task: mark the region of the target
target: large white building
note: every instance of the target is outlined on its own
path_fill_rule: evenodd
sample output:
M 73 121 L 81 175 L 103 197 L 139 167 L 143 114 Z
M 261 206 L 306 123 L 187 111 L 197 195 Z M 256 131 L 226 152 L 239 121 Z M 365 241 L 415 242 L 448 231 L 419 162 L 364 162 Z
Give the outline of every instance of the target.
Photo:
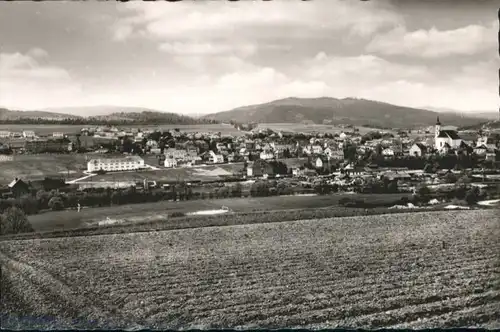
M 145 167 L 143 159 L 137 156 L 129 156 L 125 157 L 103 158 L 92 159 L 88 161 L 87 166 L 87 172 L 93 172 L 101 170 L 108 171 L 119 171 L 134 170 L 141 169 Z
M 458 135 L 456 130 L 448 129 L 441 129 L 441 124 L 438 116 L 435 128 L 435 149 L 440 150 L 448 148 L 456 149 L 460 147 L 462 140 Z
M 36 135 L 34 131 L 30 130 L 24 130 L 22 134 L 24 138 L 32 138 L 36 137 Z

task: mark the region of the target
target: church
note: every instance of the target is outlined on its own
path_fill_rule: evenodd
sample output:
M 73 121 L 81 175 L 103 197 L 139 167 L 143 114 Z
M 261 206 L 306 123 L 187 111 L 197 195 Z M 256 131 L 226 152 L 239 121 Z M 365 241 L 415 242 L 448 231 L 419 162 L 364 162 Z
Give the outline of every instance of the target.
M 462 140 L 458 135 L 456 130 L 452 130 L 448 129 L 442 130 L 441 128 L 441 124 L 439 120 L 439 116 L 438 115 L 435 130 L 435 149 L 437 150 L 450 149 L 448 148 L 456 149 L 461 146 Z

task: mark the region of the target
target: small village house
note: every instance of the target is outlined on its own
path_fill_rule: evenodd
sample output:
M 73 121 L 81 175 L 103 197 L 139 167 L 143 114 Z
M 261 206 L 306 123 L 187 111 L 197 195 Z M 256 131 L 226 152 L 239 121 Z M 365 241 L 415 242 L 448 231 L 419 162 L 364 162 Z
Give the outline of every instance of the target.
M 382 150 L 382 155 L 388 157 L 393 157 L 395 154 L 394 150 L 391 148 L 386 148 Z
M 176 159 L 172 158 L 166 158 L 164 161 L 164 167 L 169 168 L 177 167 L 178 164 Z
M 11 137 L 11 132 L 9 131 L 0 131 L 0 138 L 7 138 Z
M 30 191 L 29 185 L 20 179 L 19 178 L 15 178 L 8 186 L 11 192 L 15 197 L 19 197 L 29 193 Z
M 272 151 L 270 150 L 263 150 L 259 155 L 260 159 L 265 160 L 269 160 L 274 159 L 274 155 Z
M 317 169 L 321 169 L 323 168 L 325 163 L 324 162 L 322 158 L 321 157 L 317 157 L 314 164 Z
M 315 154 L 319 154 L 323 153 L 323 147 L 322 149 L 321 145 L 313 145 L 311 148 L 312 153 Z
M 217 164 L 224 163 L 224 159 L 223 155 L 219 154 L 217 154 L 211 150 L 210 152 L 209 150 L 209 161 L 210 163 Z
M 274 170 L 272 166 L 267 162 L 263 160 L 257 160 L 257 161 L 249 163 L 247 166 L 247 176 L 250 177 L 267 177 L 271 175 L 274 175 Z
M 427 153 L 427 147 L 424 145 L 420 143 L 416 143 L 412 145 L 409 151 L 409 155 L 411 156 L 420 157 L 425 156 Z

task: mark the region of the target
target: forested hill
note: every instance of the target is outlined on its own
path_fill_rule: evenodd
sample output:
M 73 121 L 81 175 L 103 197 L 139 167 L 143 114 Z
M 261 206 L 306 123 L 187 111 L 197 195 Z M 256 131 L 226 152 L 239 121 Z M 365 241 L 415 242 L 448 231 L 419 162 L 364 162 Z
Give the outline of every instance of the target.
M 6 109 L 0 109 L 0 124 L 54 124 L 77 125 L 99 125 L 103 124 L 122 125 L 126 124 L 130 125 L 135 124 L 151 125 L 158 124 L 190 125 L 199 124 L 209 124 L 218 122 L 210 119 L 196 118 L 179 114 L 154 111 L 130 112 L 118 112 L 105 115 L 101 115 L 86 117 L 75 115 L 41 111 L 13 111 Z
M 428 110 L 394 105 L 376 101 L 353 98 L 338 99 L 329 97 L 315 98 L 296 98 L 292 97 L 273 101 L 268 103 L 240 107 L 229 111 L 206 115 L 204 118 L 222 121 L 229 121 L 233 119 L 237 119 L 242 122 L 269 123 L 299 123 L 310 122 L 318 124 L 336 124 L 369 125 L 375 127 L 394 127 L 401 128 L 434 125 L 436 121 L 437 116 L 441 115 L 442 120 L 448 125 L 461 126 L 476 124 L 488 120 L 475 117 L 468 117 L 450 113 L 440 113 Z

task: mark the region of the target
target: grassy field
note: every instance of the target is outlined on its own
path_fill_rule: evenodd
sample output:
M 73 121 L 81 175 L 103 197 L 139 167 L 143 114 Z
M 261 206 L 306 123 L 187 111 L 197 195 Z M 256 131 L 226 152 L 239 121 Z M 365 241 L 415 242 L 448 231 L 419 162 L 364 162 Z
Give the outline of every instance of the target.
M 333 125 L 317 124 L 312 124 L 288 123 L 263 123 L 258 125 L 255 130 L 264 129 L 268 128 L 275 131 L 298 132 L 302 132 L 306 133 L 315 132 L 330 133 L 335 134 L 335 133 L 339 134 L 344 131 L 345 132 L 352 132 L 354 128 L 344 128 Z M 381 131 L 381 129 L 363 127 L 355 127 L 360 130 L 358 131 L 362 134 L 372 131 Z M 393 131 L 389 130 L 383 130 L 385 131 L 393 133 Z
M 191 167 L 183 167 L 167 169 L 158 164 L 158 159 L 154 156 L 150 155 L 144 157 L 146 164 L 159 168 L 159 170 L 151 170 L 136 172 L 109 173 L 101 175 L 97 175 L 81 181 L 86 182 L 132 181 L 130 180 L 141 181 L 145 179 L 152 181 L 168 181 L 185 180 L 189 181 L 202 180 L 216 180 L 221 178 L 239 173 L 243 168 L 244 162 L 228 164 L 210 165 Z M 307 158 L 290 158 L 288 159 L 281 159 L 289 168 L 298 167 L 303 165 L 307 162 Z
M 60 229 L 69 229 L 81 227 L 101 221 L 109 217 L 115 219 L 129 219 L 138 222 L 153 220 L 165 220 L 174 212 L 189 213 L 204 210 L 220 209 L 223 205 L 235 212 L 246 212 L 280 210 L 325 208 L 339 206 L 339 200 L 344 197 L 353 197 L 353 195 L 345 194 L 337 194 L 339 195 L 321 196 L 256 197 L 242 198 L 235 198 L 170 202 L 165 201 L 153 203 L 148 203 L 85 209 L 78 213 L 74 210 L 48 212 L 29 216 L 29 220 L 36 231 L 50 231 Z M 356 199 L 366 199 L 372 202 L 392 202 L 401 198 L 403 194 L 375 195 L 356 195 Z
M 205 125 L 143 125 L 123 126 L 119 126 L 119 128 L 138 128 L 149 129 L 168 130 L 178 128 L 184 132 L 220 132 L 223 134 L 240 135 L 244 134 L 231 125 L 219 124 L 209 124 Z M 0 124 L 0 131 L 4 130 L 9 131 L 20 132 L 24 130 L 33 130 L 38 135 L 50 135 L 54 132 L 63 132 L 72 135 L 80 132 L 82 128 L 91 127 L 87 125 L 24 125 L 18 124 L 10 125 Z
M 42 179 L 47 176 L 56 177 L 62 176 L 71 180 L 84 176 L 83 171 L 87 169 L 86 156 L 82 154 L 38 154 L 34 155 L 25 154 L 21 155 L 13 155 L 13 161 L 0 161 L 0 183 L 7 184 L 16 177 L 28 180 L 38 179 Z M 152 181 L 174 181 L 179 179 L 184 180 L 212 180 L 219 179 L 221 175 L 231 175 L 235 172 L 240 171 L 243 167 L 243 163 L 237 163 L 235 164 L 226 164 L 202 167 L 152 170 L 133 172 L 111 173 L 96 176 L 82 181 L 93 181 L 97 182 L 106 181 L 142 181 L 144 178 Z M 159 167 L 156 157 L 147 156 L 145 159 L 145 163 L 155 167 Z
M 382 328 L 426 328 L 467 327 L 499 328 L 500 289 L 499 274 L 500 230 L 497 210 L 477 210 L 464 212 L 435 212 L 314 220 L 220 227 L 199 228 L 157 232 L 0 242 L 2 327 L 12 329 L 121 328 L 186 329 L 229 328 L 319 328 L 350 327 L 371 329 Z
M 16 177 L 27 180 L 42 179 L 46 176 L 61 177 L 68 177 L 69 170 L 69 178 L 76 178 L 83 175 L 82 171 L 87 168 L 85 156 L 80 154 L 45 154 L 27 155 L 13 155 L 13 161 L 5 161 L 0 163 L 0 183 L 7 184 Z
M 96 175 L 87 179 L 81 181 L 83 182 L 90 182 L 129 181 L 133 180 L 140 181 L 147 179 L 150 181 L 156 181 L 197 180 L 215 180 L 220 179 L 225 176 L 233 175 L 233 173 L 243 169 L 243 163 L 237 163 L 235 164 L 230 164 L 212 165 L 200 167 L 184 167 L 167 169 L 163 168 L 157 170 L 137 171 L 113 173 L 109 173 L 101 175 Z M 154 159 L 150 158 L 149 161 L 151 166 L 158 167 L 158 162 L 154 163 Z

